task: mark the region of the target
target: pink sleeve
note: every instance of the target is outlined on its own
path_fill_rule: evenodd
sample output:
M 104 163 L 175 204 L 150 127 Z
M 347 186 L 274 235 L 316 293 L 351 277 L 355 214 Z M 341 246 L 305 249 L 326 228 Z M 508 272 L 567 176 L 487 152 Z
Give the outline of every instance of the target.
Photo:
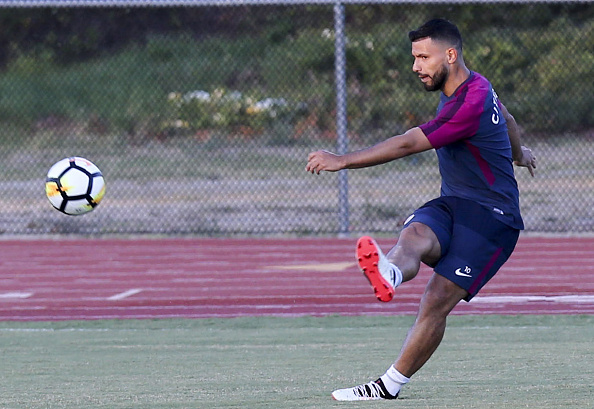
M 447 102 L 440 111 L 436 118 L 420 126 L 420 127 L 430 142 L 433 148 L 437 149 L 460 140 L 468 138 L 474 135 L 479 128 L 481 115 L 483 111 L 483 105 L 480 98 L 475 98 L 476 95 L 470 95 L 467 87 L 462 93 L 452 100 Z

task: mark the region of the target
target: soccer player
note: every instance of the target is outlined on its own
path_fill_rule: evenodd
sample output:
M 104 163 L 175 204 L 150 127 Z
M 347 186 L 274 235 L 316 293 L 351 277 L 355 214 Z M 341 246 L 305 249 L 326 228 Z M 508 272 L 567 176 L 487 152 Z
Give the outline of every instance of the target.
M 425 204 L 408 217 L 396 245 L 385 256 L 372 237 L 361 237 L 357 244 L 357 257 L 360 268 L 369 281 L 378 299 L 386 303 L 393 298 L 397 286 L 416 277 L 421 262 L 435 269 L 421 300 L 417 317 L 406 337 L 399 355 L 393 365 L 377 380 L 350 388 L 336 390 L 332 393 L 333 399 L 345 401 L 395 399 L 403 386 L 427 361 L 438 347 L 444 335 L 447 316 L 461 300 L 470 301 L 491 278 L 511 255 L 523 226 L 519 205 L 519 195 L 512 165 L 526 167 L 533 177 L 536 160 L 530 149 L 521 145 L 517 125 L 513 117 L 499 100 L 489 81 L 481 75 L 468 69 L 463 58 L 462 38 L 457 27 L 447 20 L 434 19 L 409 33 L 414 61 L 412 68 L 428 91 L 442 91 L 435 119 L 365 149 L 341 155 L 322 150 L 310 153 L 305 170 L 316 174 L 378 165 L 420 152 L 435 149 L 442 181 L 440 197 Z

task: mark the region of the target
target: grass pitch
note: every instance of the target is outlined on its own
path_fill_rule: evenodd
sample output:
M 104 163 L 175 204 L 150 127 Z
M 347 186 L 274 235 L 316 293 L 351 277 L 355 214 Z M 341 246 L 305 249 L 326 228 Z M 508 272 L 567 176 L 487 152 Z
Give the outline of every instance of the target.
M 594 407 L 594 364 L 592 345 L 594 337 L 594 316 L 584 316 L 451 316 L 445 339 L 433 358 L 413 379 L 396 402 L 334 402 L 330 396 L 331 390 L 368 381 L 382 374 L 396 356 L 413 317 L 243 318 L 239 319 L 94 321 L 43 323 L 0 322 L 0 349 L 3 375 L 0 379 L 0 408 L 209 408 L 331 408 L 348 407 L 389 408 L 570 408 L 581 409 Z

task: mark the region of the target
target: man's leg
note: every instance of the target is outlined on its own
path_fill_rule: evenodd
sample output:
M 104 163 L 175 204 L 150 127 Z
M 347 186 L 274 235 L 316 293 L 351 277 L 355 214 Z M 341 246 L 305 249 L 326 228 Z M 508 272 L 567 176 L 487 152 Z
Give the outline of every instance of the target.
M 421 300 L 417 317 L 405 340 L 399 356 L 395 363 L 382 378 L 387 390 L 393 395 L 398 393 L 403 381 L 405 382 L 424 365 L 438 347 L 445 333 L 446 319 L 451 310 L 468 294 L 465 290 L 438 274 L 434 274 L 427 285 L 425 292 Z M 436 265 L 441 257 L 441 246 L 433 230 L 423 223 L 413 223 L 401 232 L 397 245 L 386 255 L 389 261 L 400 268 L 403 276 L 403 282 L 411 280 L 416 276 L 419 271 L 421 262 L 431 266 Z
M 421 262 L 430 265 L 435 265 L 439 260 L 441 256 L 441 247 L 436 235 L 427 225 L 420 223 L 412 223 L 402 231 L 396 245 L 388 252 L 387 256 L 388 260 L 399 268 L 403 276 L 403 282 L 411 280 L 416 276 L 419 271 Z
M 421 301 L 418 315 L 405 340 L 399 356 L 395 363 L 378 380 L 353 387 L 334 391 L 332 395 L 335 400 L 359 400 L 392 399 L 397 397 L 402 386 L 410 380 L 408 379 L 423 366 L 435 351 L 441 342 L 445 331 L 447 316 L 456 305 L 468 294 L 465 290 L 438 274 L 434 274 L 430 280 Z
M 378 299 L 383 302 L 388 302 L 392 300 L 395 288 L 403 282 L 413 279 L 419 271 L 421 262 L 431 265 L 435 265 L 441 256 L 441 248 L 440 243 L 436 235 L 427 225 L 420 223 L 413 223 L 402 231 L 396 246 L 385 256 L 375 241 L 370 237 L 365 236 L 360 238 L 357 244 L 357 257 L 359 266 L 369 281 Z
M 455 198 L 439 198 L 418 209 L 414 216 L 414 221 L 403 230 L 396 246 L 385 257 L 372 240 L 367 252 L 360 252 L 359 264 L 378 296 L 388 293 L 389 297 L 377 297 L 382 301 L 390 301 L 397 283 L 413 279 L 419 271 L 421 262 L 433 267 L 443 275 L 434 273 L 426 288 L 415 323 L 409 331 L 396 362 L 377 380 L 357 387 L 338 390 L 332 394 L 338 400 L 389 399 L 397 397 L 401 387 L 427 362 L 441 342 L 445 331 L 447 317 L 451 311 L 462 299 L 469 300 L 492 277 L 511 254 L 518 238 L 519 231 L 496 220 L 489 210 L 471 202 Z M 401 280 L 390 287 L 390 278 L 396 268 Z M 453 217 L 464 218 L 467 223 L 455 224 Z M 461 268 L 465 268 L 464 281 L 459 273 Z
M 447 280 L 437 275 L 430 282 L 421 303 L 419 314 L 414 326 L 410 330 L 397 362 L 378 380 L 350 388 L 336 390 L 331 394 L 335 400 L 359 400 L 392 399 L 397 397 L 401 386 L 409 380 L 406 375 L 410 376 L 423 365 L 439 345 L 445 329 L 445 318 L 449 312 L 465 294 L 465 291 L 456 302 L 439 302 L 440 297 L 448 297 L 448 289 L 442 288 L 445 283 L 440 279 Z M 393 293 L 393 279 L 388 271 L 395 266 L 402 273 L 402 281 L 409 281 L 417 275 L 421 262 L 432 265 L 436 264 L 441 256 L 441 247 L 438 239 L 429 227 L 420 223 L 413 223 L 402 231 L 396 246 L 385 256 L 370 237 L 364 237 L 359 240 L 357 254 L 360 266 L 372 285 L 380 301 L 390 301 Z M 418 337 L 428 337 L 421 344 L 415 345 Z M 447 311 L 443 310 L 444 305 L 454 304 Z M 387 265 L 393 263 L 392 267 Z
M 422 367 L 439 345 L 445 332 L 446 317 L 459 301 L 467 295 L 466 291 L 441 276 L 434 274 L 428 285 L 421 301 L 418 315 L 414 325 L 409 332 L 397 360 L 380 379 L 359 386 L 334 391 L 332 396 L 338 400 L 392 399 L 398 396 L 400 389 L 418 369 Z M 358 242 L 358 257 L 360 266 L 372 285 L 380 301 L 391 301 L 393 291 L 389 271 L 394 266 L 401 272 L 403 282 L 412 280 L 419 271 L 421 262 L 435 266 L 441 257 L 441 245 L 433 230 L 423 223 L 413 222 L 402 231 L 395 247 L 385 256 L 370 237 Z
M 434 273 L 429 282 L 421 301 L 417 317 L 405 340 L 399 356 L 394 364 L 394 368 L 406 377 L 410 377 L 424 365 L 438 347 L 444 335 L 446 326 L 446 319 L 451 310 L 469 293 L 446 278 Z

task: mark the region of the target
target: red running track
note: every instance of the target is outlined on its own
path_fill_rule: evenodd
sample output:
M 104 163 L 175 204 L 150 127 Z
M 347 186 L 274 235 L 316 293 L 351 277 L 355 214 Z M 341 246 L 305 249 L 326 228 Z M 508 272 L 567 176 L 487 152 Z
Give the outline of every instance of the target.
M 266 315 L 287 317 L 310 315 L 416 315 L 418 303 L 431 271 L 424 266 L 416 279 L 399 287 L 392 303 L 378 303 L 364 277 L 354 265 L 355 239 L 316 238 L 312 239 L 119 239 L 11 240 L 0 241 L 0 320 L 39 320 L 236 317 Z M 526 237 L 521 238 L 511 259 L 471 303 L 460 303 L 453 314 L 594 314 L 594 237 Z M 395 242 L 385 238 L 378 243 L 386 250 Z

